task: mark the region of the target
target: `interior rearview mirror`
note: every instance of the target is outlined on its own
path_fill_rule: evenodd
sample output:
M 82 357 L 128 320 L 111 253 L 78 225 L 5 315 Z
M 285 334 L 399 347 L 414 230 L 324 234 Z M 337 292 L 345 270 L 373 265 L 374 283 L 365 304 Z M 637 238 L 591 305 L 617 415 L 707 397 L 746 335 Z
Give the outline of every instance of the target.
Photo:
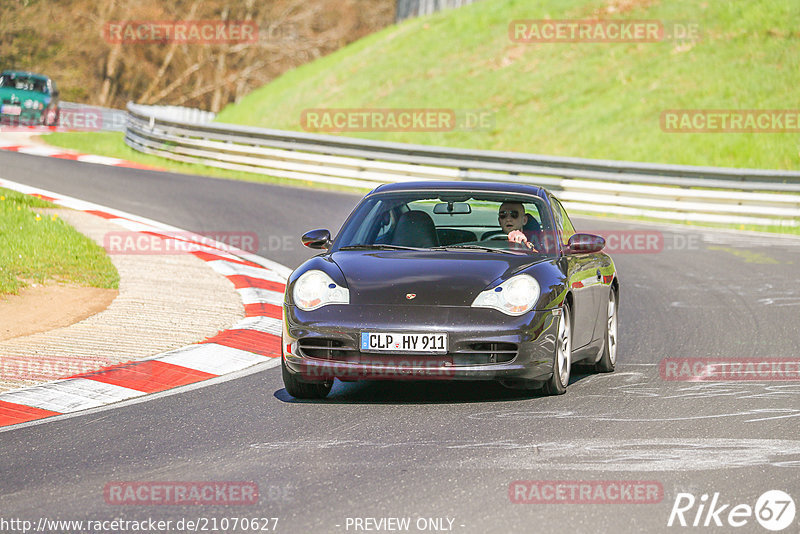
M 464 202 L 444 202 L 434 205 L 434 214 L 448 214 L 452 215 L 461 214 L 471 214 L 471 205 Z

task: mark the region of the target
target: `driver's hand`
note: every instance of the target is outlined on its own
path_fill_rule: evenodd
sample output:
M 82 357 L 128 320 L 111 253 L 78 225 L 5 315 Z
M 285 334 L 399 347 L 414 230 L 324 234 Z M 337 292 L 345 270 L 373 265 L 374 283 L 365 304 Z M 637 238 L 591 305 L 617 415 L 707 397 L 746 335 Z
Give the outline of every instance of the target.
M 535 252 L 539 252 L 535 248 L 532 243 L 529 242 L 523 232 L 519 230 L 514 230 L 508 234 L 508 241 L 518 243 L 523 243 L 530 249 Z

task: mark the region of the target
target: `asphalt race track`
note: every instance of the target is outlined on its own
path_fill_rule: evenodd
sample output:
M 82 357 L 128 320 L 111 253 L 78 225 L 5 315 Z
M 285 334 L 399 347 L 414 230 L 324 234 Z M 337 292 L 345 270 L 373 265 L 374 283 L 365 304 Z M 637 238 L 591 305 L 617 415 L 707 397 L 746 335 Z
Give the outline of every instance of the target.
M 0 517 L 7 519 L 133 520 L 256 517 L 279 518 L 276 532 L 357 532 L 355 518 L 410 518 L 413 533 L 420 524 L 430 532 L 592 532 L 729 531 L 728 512 L 739 503 L 755 508 L 757 499 L 768 490 L 784 490 L 800 505 L 800 381 L 699 382 L 663 380 L 658 369 L 662 358 L 797 358 L 800 333 L 800 240 L 756 237 L 670 226 L 663 228 L 663 251 L 614 254 L 621 281 L 620 351 L 617 372 L 606 375 L 574 374 L 567 395 L 556 397 L 525 396 L 491 384 L 337 383 L 325 402 L 297 402 L 284 391 L 278 368 L 136 404 L 0 432 Z M 299 235 L 318 226 L 336 231 L 360 196 L 101 166 L 0 151 L 0 177 L 95 202 L 197 232 L 250 231 L 259 234 L 259 254 L 294 268 L 313 254 L 300 246 Z M 208 481 L 252 481 L 259 485 L 260 501 L 252 506 L 126 506 L 105 503 L 104 486 L 115 481 Z M 518 480 L 555 481 L 652 481 L 664 487 L 662 502 L 638 504 L 515 504 L 509 497 L 509 485 Z M 725 528 L 703 527 L 666 527 L 678 493 L 690 493 L 700 502 L 703 494 L 729 506 L 718 516 Z M 659 229 L 655 227 L 577 218 L 578 230 Z M 751 515 L 737 532 L 768 532 Z M 690 525 L 699 510 L 697 504 L 684 514 Z M 798 515 L 784 532 L 798 532 Z

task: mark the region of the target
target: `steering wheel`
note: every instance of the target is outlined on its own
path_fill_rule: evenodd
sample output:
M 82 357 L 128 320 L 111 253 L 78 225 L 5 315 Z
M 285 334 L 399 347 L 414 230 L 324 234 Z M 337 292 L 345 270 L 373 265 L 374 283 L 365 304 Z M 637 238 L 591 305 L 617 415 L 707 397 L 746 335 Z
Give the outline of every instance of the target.
M 501 232 L 501 233 L 490 236 L 484 239 L 490 241 L 499 240 L 508 241 L 508 237 L 507 234 Z M 536 236 L 531 236 L 531 239 L 528 239 L 528 242 L 532 244 L 535 249 L 540 252 L 543 250 L 542 246 L 539 240 Z M 514 246 L 519 247 L 530 250 L 527 246 L 523 243 L 510 242 L 512 247 Z
M 500 236 L 504 238 L 506 237 L 506 234 L 501 230 L 489 230 L 491 231 L 484 232 L 482 236 L 481 235 L 481 240 L 500 239 L 496 236 Z

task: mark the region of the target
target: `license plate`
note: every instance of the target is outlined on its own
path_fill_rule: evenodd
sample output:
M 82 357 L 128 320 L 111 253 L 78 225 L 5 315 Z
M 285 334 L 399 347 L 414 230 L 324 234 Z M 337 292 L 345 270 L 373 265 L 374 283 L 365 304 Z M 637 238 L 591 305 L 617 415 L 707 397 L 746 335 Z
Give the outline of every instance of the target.
M 3 105 L 0 109 L 0 113 L 10 115 L 21 115 L 21 106 L 17 105 Z
M 416 333 L 390 333 L 362 332 L 361 337 L 361 351 L 368 351 L 414 352 L 427 353 L 447 353 L 447 334 L 441 333 L 428 334 Z

